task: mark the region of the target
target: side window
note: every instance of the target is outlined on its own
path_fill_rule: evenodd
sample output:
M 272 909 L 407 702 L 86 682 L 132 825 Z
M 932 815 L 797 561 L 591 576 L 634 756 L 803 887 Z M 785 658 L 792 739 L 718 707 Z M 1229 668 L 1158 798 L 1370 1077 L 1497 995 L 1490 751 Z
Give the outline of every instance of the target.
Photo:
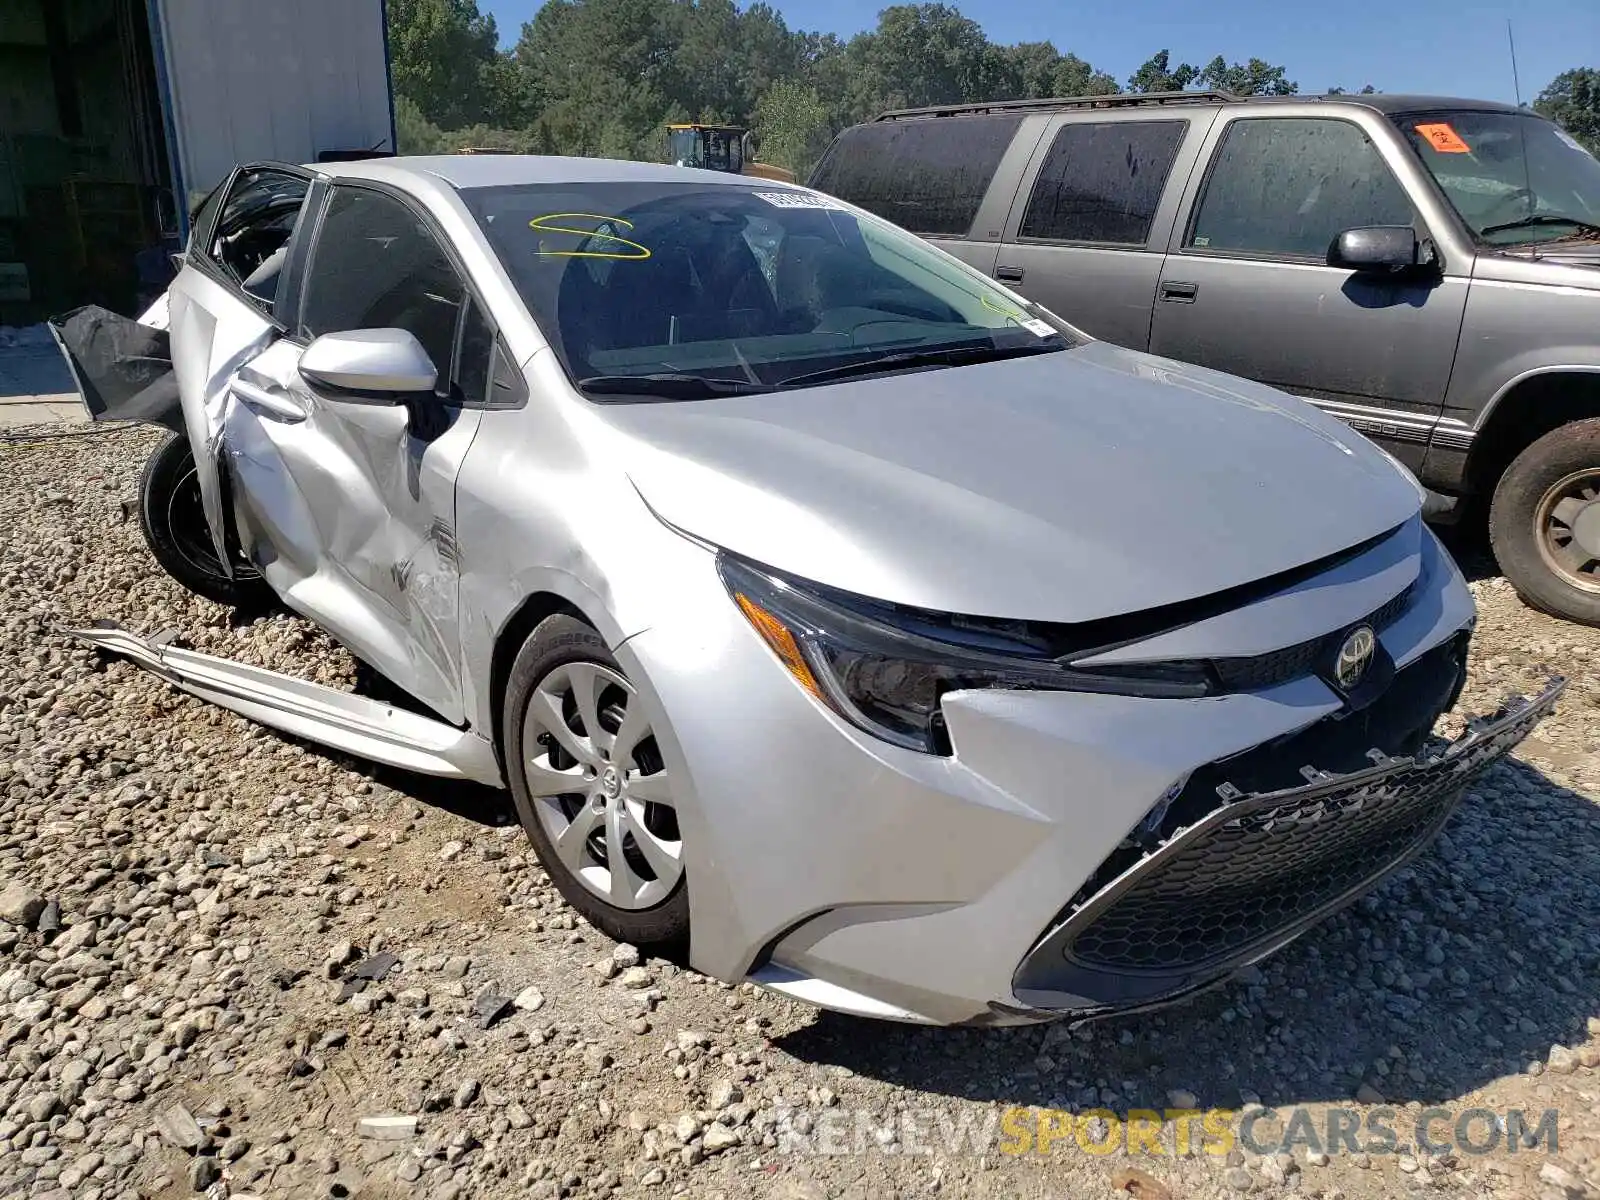
M 459 403 L 482 404 L 488 400 L 490 392 L 490 377 L 495 365 L 493 361 L 497 333 L 480 304 L 469 296 L 466 300 L 466 313 L 462 323 L 461 340 L 456 358 L 455 379 L 455 398 Z
M 1144 246 L 1171 169 L 1188 128 L 1185 121 L 1126 121 L 1065 125 L 1057 132 L 1036 180 L 1020 229 L 1020 237 L 1129 246 Z
M 376 191 L 355 187 L 335 187 L 321 224 L 302 288 L 301 323 L 303 335 L 313 338 L 327 333 L 380 328 L 402 328 L 414 334 L 438 368 L 442 393 L 451 381 L 457 329 L 467 291 L 455 267 L 422 219 L 402 202 Z
M 839 135 L 810 179 L 810 186 L 849 201 L 912 232 L 927 235 L 967 236 L 999 164 L 1021 124 L 1020 115 L 882 121 L 855 127 Z
M 200 250 L 255 301 L 271 310 L 291 238 L 303 208 L 310 182 L 306 177 L 266 168 L 239 172 L 218 204 L 218 192 L 208 199 L 197 220 L 196 232 L 206 240 Z
M 1417 219 L 1411 203 L 1366 134 L 1352 122 L 1322 118 L 1251 118 L 1232 121 L 1218 150 L 1187 243 L 1196 250 L 1257 256 L 1324 259 L 1333 239 L 1346 229 L 1376 225 L 1410 225 Z

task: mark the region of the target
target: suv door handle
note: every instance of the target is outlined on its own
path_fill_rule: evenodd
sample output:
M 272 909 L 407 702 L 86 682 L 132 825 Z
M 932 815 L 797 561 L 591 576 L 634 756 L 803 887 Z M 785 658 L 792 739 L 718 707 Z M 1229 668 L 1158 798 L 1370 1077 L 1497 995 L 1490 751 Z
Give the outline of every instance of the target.
M 1024 279 L 1025 271 L 1021 266 L 999 265 L 995 269 L 995 277 L 999 280 L 1006 281 L 1019 282 Z
M 1198 285 L 1190 282 L 1171 281 L 1163 280 L 1160 285 L 1160 298 L 1164 301 L 1183 303 L 1193 303 L 1197 297 Z

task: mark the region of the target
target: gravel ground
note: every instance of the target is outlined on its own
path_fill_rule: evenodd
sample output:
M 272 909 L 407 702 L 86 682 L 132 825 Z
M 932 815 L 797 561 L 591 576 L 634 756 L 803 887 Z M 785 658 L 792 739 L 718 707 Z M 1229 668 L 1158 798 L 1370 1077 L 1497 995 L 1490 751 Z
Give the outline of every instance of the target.
M 1489 708 L 1507 691 L 1535 689 L 1552 666 L 1573 678 L 1567 700 L 1517 755 L 1478 783 L 1434 848 L 1375 895 L 1223 988 L 1160 1014 L 1093 1024 L 989 1032 L 910 1029 L 848 1020 L 714 982 L 608 942 L 559 903 L 499 794 L 371 769 L 283 738 L 170 690 L 149 674 L 70 643 L 51 629 L 106 616 L 147 632 L 176 625 L 191 646 L 341 685 L 355 681 L 353 661 L 303 620 L 280 615 L 245 623 L 170 583 L 149 558 L 129 511 L 152 432 L 125 431 L 0 447 L 0 1193 L 48 1200 L 177 1197 L 757 1196 L 809 1200 L 902 1196 L 1181 1198 L 1230 1195 L 1600 1197 L 1600 634 L 1533 614 L 1495 577 L 1474 582 L 1482 614 L 1468 703 Z M 1305 1106 L 1320 1129 L 1332 1107 L 1391 1122 L 1406 1153 L 1205 1151 L 1133 1157 L 1084 1153 L 1070 1136 L 1047 1153 L 1009 1154 L 1005 1132 L 1038 1125 L 1014 1106 L 1076 1112 L 1219 1107 L 1248 1113 Z M 1557 1147 L 1423 1153 L 1407 1140 L 1421 1110 L 1558 1110 Z

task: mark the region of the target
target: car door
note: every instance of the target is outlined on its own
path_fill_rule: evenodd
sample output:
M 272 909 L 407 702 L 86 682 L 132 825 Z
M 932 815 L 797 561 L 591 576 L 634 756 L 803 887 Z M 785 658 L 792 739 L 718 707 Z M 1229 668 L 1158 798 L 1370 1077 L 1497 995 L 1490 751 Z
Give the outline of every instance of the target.
M 275 280 L 270 264 L 281 264 L 300 221 L 312 179 L 308 171 L 280 164 L 254 164 L 238 168 L 208 199 L 195 224 L 183 266 L 167 293 L 168 330 L 173 370 L 181 402 L 183 423 L 191 442 L 206 519 L 221 562 L 231 563 L 234 557 L 227 532 L 219 467 L 221 423 L 230 399 L 230 383 L 240 364 L 276 340 L 284 331 L 275 314 Z
M 1379 225 L 1411 225 L 1425 238 L 1428 231 L 1396 175 L 1398 148 L 1379 131 L 1365 128 L 1366 115 L 1277 115 L 1260 111 L 1224 114 L 1213 131 L 1209 169 L 1192 186 L 1191 218 L 1175 232 L 1157 289 L 1150 348 L 1158 354 L 1237 374 L 1299 394 L 1382 440 L 1413 469 L 1420 467 L 1431 431 L 1439 418 L 1460 331 L 1470 276 L 1470 263 L 1445 261 L 1438 275 L 1373 276 L 1327 266 L 1329 245 L 1346 229 Z
M 1184 185 L 1198 156 L 1199 146 L 1214 114 L 1205 110 L 1185 114 L 1096 113 L 1092 120 L 1075 114 L 1056 118 L 1014 204 L 993 269 L 995 277 L 1096 337 L 1138 350 L 1147 349 L 1155 290 Z
M 222 433 L 235 489 L 235 517 L 252 559 L 285 601 L 323 626 L 392 682 L 449 722 L 463 722 L 454 488 L 461 463 L 477 431 L 495 340 L 494 326 L 444 239 L 421 207 L 399 193 L 366 184 L 339 183 L 329 188 L 294 286 L 297 308 L 290 333 L 240 364 L 230 384 L 234 398 Z M 402 328 L 417 337 L 439 372 L 434 392 L 398 403 L 394 396 L 355 394 L 312 385 L 297 369 L 306 347 L 321 335 L 380 328 Z

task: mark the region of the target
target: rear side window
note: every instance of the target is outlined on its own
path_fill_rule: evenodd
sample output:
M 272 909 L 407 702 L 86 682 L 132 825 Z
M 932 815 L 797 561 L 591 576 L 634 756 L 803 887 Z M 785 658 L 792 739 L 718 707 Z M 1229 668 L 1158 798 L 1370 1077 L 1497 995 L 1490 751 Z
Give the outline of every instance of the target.
M 328 333 L 392 327 L 409 330 L 426 349 L 438 370 L 442 387 L 450 378 L 457 327 L 467 289 L 449 257 L 422 219 L 402 202 L 376 191 L 352 187 L 336 188 L 319 229 L 303 288 L 302 325 L 310 338 Z
M 1352 122 L 1325 118 L 1236 119 L 1228 129 L 1219 148 L 1196 215 L 1188 244 L 1196 250 L 1257 256 L 1325 259 L 1333 240 L 1346 229 L 1379 225 L 1412 225 L 1416 218 L 1412 204 L 1365 133 Z
M 1153 218 L 1188 125 L 1182 121 L 1123 122 L 1066 125 L 1057 132 L 1036 180 L 1019 234 L 1025 238 L 1140 246 L 1147 242 Z
M 1016 116 L 981 116 L 886 121 L 849 128 L 838 137 L 810 179 L 810 186 L 851 202 L 916 234 L 966 236 L 997 168 L 1023 120 Z

